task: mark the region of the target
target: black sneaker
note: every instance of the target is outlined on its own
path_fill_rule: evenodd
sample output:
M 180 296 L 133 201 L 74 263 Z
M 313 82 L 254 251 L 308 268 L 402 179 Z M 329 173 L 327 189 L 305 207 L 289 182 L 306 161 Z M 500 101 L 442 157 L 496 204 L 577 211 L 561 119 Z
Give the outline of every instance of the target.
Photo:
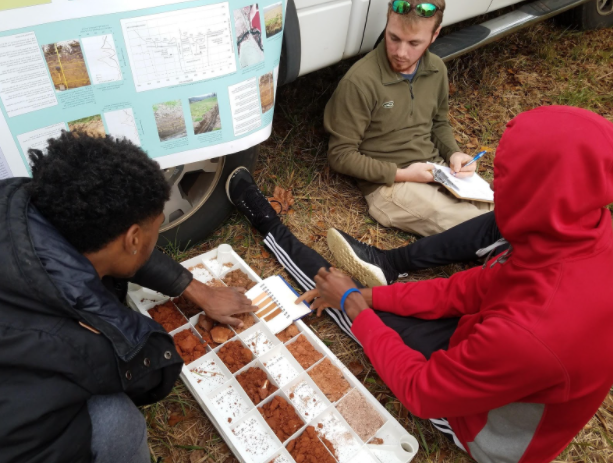
M 362 283 L 368 287 L 381 286 L 390 284 L 397 280 L 399 276 L 388 261 L 383 251 L 375 247 L 363 243 L 353 238 L 344 232 L 331 228 L 327 234 L 327 242 L 330 249 L 339 265 Z
M 259 230 L 266 223 L 278 217 L 276 212 L 263 194 L 257 186 L 247 167 L 239 167 L 230 174 L 226 182 L 226 194 L 231 203 L 235 205 L 238 210 L 244 214 L 255 228 Z

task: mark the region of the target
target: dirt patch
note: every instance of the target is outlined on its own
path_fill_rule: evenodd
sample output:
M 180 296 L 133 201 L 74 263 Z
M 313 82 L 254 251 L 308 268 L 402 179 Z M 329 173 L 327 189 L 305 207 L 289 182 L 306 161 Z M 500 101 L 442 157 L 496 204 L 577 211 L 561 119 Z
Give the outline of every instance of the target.
M 247 291 L 256 285 L 244 272 L 238 269 L 228 273 L 223 279 L 223 281 L 227 286 L 234 287 L 245 288 Z
M 265 372 L 259 368 L 252 367 L 242 373 L 236 377 L 237 380 L 254 404 L 257 405 L 262 401 L 278 390 L 278 388 L 272 384 L 270 382 Z
M 276 335 L 279 340 L 283 343 L 285 343 L 292 339 L 293 337 L 297 336 L 300 332 L 297 327 L 293 324 L 287 328 Z
M 313 426 L 308 426 L 300 436 L 289 443 L 286 448 L 297 463 L 335 463 L 335 460 L 327 449 L 333 449 L 332 444 L 323 436 L 319 438 Z M 322 441 L 326 444 L 325 446 Z
M 302 427 L 303 423 L 292 406 L 281 396 L 276 396 L 271 401 L 259 408 L 259 410 L 267 423 L 281 442 L 285 442 L 290 437 L 299 429 Z
M 288 349 L 301 366 L 306 370 L 324 356 L 311 345 L 303 334 L 292 343 L 287 345 Z
M 242 321 L 243 323 L 243 327 L 241 328 L 234 328 L 236 332 L 240 334 L 256 324 L 256 320 L 254 318 L 251 314 L 252 313 L 245 313 L 241 314 L 237 314 L 232 316 Z
M 178 308 L 185 316 L 185 317 L 190 318 L 202 312 L 202 309 L 196 304 L 185 297 L 185 296 L 181 295 L 173 300 L 174 303 Z
M 168 332 L 170 332 L 182 326 L 187 323 L 185 318 L 175 306 L 172 301 L 168 301 L 158 305 L 148 310 L 149 315 L 157 322 Z
M 325 358 L 324 360 L 308 372 L 309 375 L 321 390 L 331 402 L 335 402 L 341 399 L 350 389 L 350 385 L 337 367 L 333 365 L 329 358 Z
M 206 354 L 206 342 L 202 342 L 189 328 L 178 333 L 173 337 L 176 348 L 179 354 L 186 364 L 188 364 L 192 362 Z
M 229 328 L 222 326 L 216 326 L 210 330 L 211 337 L 215 343 L 222 344 L 226 342 L 234 336 L 234 334 Z
M 253 356 L 252 352 L 247 348 L 242 345 L 240 341 L 232 341 L 223 346 L 218 352 L 219 357 L 233 374 L 248 364 L 252 360 Z
M 355 389 L 345 397 L 336 407 L 337 409 L 360 438 L 366 443 L 384 424 L 384 420 L 375 409 L 360 392 Z
M 233 334 L 227 325 L 222 325 L 203 313 L 199 318 L 195 328 L 203 339 L 207 342 L 212 349 L 216 348 L 224 342 L 233 337 Z M 225 329 L 223 330 L 216 330 L 214 337 L 212 331 L 217 327 Z M 215 337 L 220 340 L 224 340 L 223 342 L 215 341 Z

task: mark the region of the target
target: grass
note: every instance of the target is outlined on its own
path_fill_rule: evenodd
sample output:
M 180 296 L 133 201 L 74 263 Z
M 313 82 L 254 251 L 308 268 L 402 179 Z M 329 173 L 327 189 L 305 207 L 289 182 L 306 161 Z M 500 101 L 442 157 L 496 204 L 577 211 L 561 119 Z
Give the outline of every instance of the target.
M 156 112 L 162 107 L 166 107 L 171 108 L 175 107 L 180 106 L 182 105 L 181 100 L 171 100 L 173 101 L 168 101 L 163 103 L 155 104 L 154 103 L 153 108 L 154 112 Z
M 542 105 L 573 104 L 590 109 L 613 121 L 613 29 L 580 33 L 566 30 L 549 23 L 543 23 L 449 63 L 450 77 L 450 120 L 460 147 L 473 155 L 484 146 L 495 150 L 507 122 L 520 112 Z M 326 161 L 327 138 L 322 126 L 323 109 L 339 81 L 355 60 L 350 60 L 306 76 L 278 90 L 272 137 L 262 146 L 255 176 L 260 187 L 270 195 L 276 185 L 292 190 L 296 201 L 293 214 L 285 216 L 284 221 L 299 239 L 333 262 L 325 242 L 326 228 L 337 227 L 366 242 L 384 248 L 401 246 L 412 242 L 416 237 L 400 231 L 381 227 L 368 216 L 365 202 L 351 180 L 330 171 Z M 231 462 L 231 454 L 189 392 L 179 381 L 172 394 L 162 402 L 144 409 L 149 427 L 151 453 L 167 462 Z M 411 416 L 378 377 L 363 352 L 326 317 L 319 319 L 310 317 L 307 323 L 344 363 L 359 362 L 365 369 L 358 377 L 374 395 L 420 443 L 421 448 L 414 463 L 463 463 L 471 461 L 465 454 L 455 449 L 429 422 Z M 203 243 L 189 250 L 174 254 L 185 258 L 198 254 L 224 243 L 230 244 L 260 276 L 265 277 L 279 273 L 291 281 L 278 263 L 265 252 L 260 237 L 243 217 L 235 213 Z M 613 460 L 613 394 L 609 394 L 598 412 L 555 462 L 607 463 Z M 464 268 L 458 264 L 410 275 L 412 280 L 446 277 Z M 493 153 L 486 156 L 480 166 L 481 175 L 491 180 Z M 168 425 L 168 416 L 184 410 L 188 418 L 172 427 Z
M 191 116 L 194 123 L 199 122 L 203 119 L 204 115 L 214 107 L 217 103 L 217 96 L 212 96 L 212 97 L 192 102 L 191 98 L 189 104 L 190 108 Z

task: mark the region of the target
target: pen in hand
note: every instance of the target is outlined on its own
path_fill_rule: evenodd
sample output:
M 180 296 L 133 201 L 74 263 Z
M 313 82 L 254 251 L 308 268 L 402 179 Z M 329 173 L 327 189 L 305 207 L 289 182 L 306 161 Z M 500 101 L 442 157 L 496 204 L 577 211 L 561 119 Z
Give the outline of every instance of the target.
M 477 161 L 487 153 L 487 151 L 485 150 L 476 155 L 473 159 L 463 166 L 464 167 L 466 167 Z

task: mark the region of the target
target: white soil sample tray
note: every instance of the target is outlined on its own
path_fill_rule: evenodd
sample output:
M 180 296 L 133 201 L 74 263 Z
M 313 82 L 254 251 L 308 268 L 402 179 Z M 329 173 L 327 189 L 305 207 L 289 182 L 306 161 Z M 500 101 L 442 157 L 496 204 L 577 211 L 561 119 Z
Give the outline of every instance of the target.
M 410 463 L 419 449 L 416 439 L 408 433 L 350 372 L 301 320 L 293 322 L 299 333 L 283 343 L 271 330 L 267 323 L 254 315 L 254 325 L 239 333 L 234 329 L 229 340 L 213 349 L 208 345 L 205 355 L 182 367 L 181 378 L 241 463 L 296 463 L 284 446 L 304 432 L 307 426 L 313 426 L 320 439 L 324 437 L 334 446 L 334 458 L 339 463 Z M 199 280 L 207 284 L 221 286 L 229 273 L 238 270 L 244 273 L 243 281 L 262 282 L 261 278 L 229 247 L 221 247 L 181 263 Z M 258 408 L 269 402 L 276 396 L 283 397 L 295 410 L 305 424 L 282 443 L 263 418 Z M 331 403 L 307 373 L 326 358 L 340 370 L 350 387 L 339 400 Z M 273 386 L 280 388 L 256 406 L 235 378 L 252 367 L 263 369 Z M 348 396 L 359 393 L 369 406 L 373 424 L 368 428 L 370 435 L 366 436 L 363 425 L 354 430 L 338 409 Z M 171 300 L 166 296 L 131 283 L 128 294 L 128 305 L 146 316 L 152 307 Z M 251 360 L 232 373 L 219 356 L 221 348 L 235 341 L 251 353 Z M 323 357 L 303 368 L 287 347 L 297 341 L 300 336 L 304 337 L 315 351 Z M 202 340 L 196 328 L 200 314 L 187 319 L 172 334 L 188 329 Z

